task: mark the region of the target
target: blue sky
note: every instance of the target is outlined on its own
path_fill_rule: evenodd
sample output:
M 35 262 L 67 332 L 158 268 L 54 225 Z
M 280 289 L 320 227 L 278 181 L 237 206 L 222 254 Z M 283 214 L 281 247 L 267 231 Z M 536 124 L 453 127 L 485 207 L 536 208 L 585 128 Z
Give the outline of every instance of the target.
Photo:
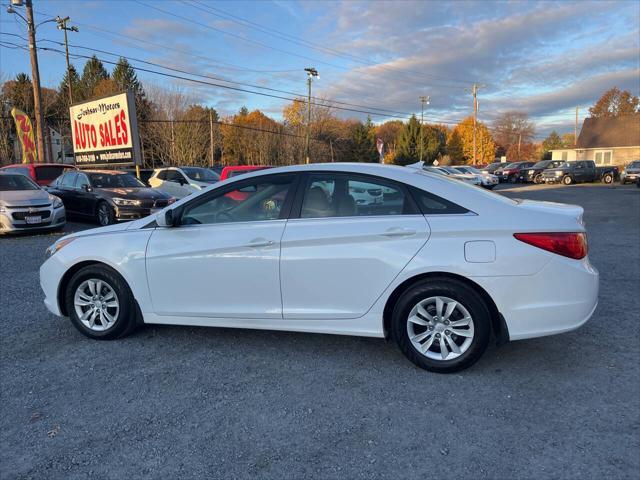
M 393 111 L 399 116 L 419 111 L 419 95 L 431 96 L 426 116 L 429 122 L 457 122 L 472 112 L 472 100 L 468 90 L 475 81 L 482 85 L 479 94 L 479 118 L 489 123 L 504 110 L 525 110 L 537 124 L 538 139 L 554 127 L 562 132 L 572 132 L 576 106 L 580 106 L 581 120 L 601 93 L 614 85 L 640 94 L 640 1 L 589 2 L 395 1 L 238 1 L 172 0 L 108 1 L 34 0 L 37 22 L 56 15 L 69 16 L 80 32 L 70 34 L 70 42 L 72 54 L 91 55 L 94 48 L 200 75 L 199 80 L 238 86 L 223 79 L 300 94 L 306 93 L 304 66 L 313 66 L 321 73 L 314 85 L 314 96 L 360 105 L 354 109 Z M 175 88 L 229 115 L 245 105 L 250 109 L 259 108 L 278 119 L 287 101 L 139 72 L 143 84 Z M 57 86 L 65 70 L 64 56 L 53 52 L 39 52 L 42 85 Z M 0 66 L 4 80 L 22 71 L 31 72 L 24 50 L 0 48 Z M 3 0 L 0 21 L 1 41 L 21 44 L 25 41 L 8 34 L 26 35 L 25 27 L 3 9 L 9 0 Z M 49 22 L 38 29 L 39 47 L 61 48 L 48 40 L 61 41 L 63 35 Z M 341 117 L 365 118 L 366 114 L 336 110 Z M 372 120 L 379 122 L 391 118 L 378 111 Z M 116 61 L 117 57 L 97 52 L 102 60 Z M 247 89 L 291 97 L 286 94 L 251 87 Z M 156 70 L 160 69 L 131 60 L 132 64 Z M 80 71 L 85 59 L 72 61 Z

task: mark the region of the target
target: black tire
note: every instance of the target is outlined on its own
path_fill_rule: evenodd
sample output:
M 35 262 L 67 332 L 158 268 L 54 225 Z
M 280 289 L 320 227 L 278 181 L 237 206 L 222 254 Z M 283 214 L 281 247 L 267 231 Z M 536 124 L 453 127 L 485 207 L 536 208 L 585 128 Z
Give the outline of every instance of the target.
M 107 226 L 115 223 L 115 214 L 112 208 L 108 203 L 104 201 L 100 201 L 96 208 L 96 220 L 99 225 L 103 226 Z
M 565 175 L 562 179 L 562 183 L 565 185 L 571 185 L 573 182 L 573 180 L 571 176 L 569 175 Z
M 508 177 L 508 182 L 511 183 L 517 183 L 517 179 L 515 175 L 512 175 Z
M 464 283 L 454 279 L 444 278 L 435 278 L 415 284 L 403 293 L 394 306 L 392 317 L 392 334 L 403 354 L 412 362 L 419 367 L 436 373 L 450 373 L 460 371 L 473 365 L 482 355 L 486 349 L 490 338 L 491 326 L 489 310 L 481 297 L 475 290 Z M 421 301 L 436 296 L 447 297 L 461 304 L 469 313 L 473 319 L 474 329 L 474 335 L 471 343 L 466 351 L 456 358 L 449 360 L 438 360 L 430 358 L 415 348 L 410 339 L 407 327 L 407 321 L 412 308 Z
M 612 184 L 614 179 L 612 174 L 610 173 L 605 173 L 602 178 L 603 183 L 608 184 Z
M 138 312 L 134 297 L 126 281 L 114 270 L 106 266 L 96 265 L 90 265 L 75 273 L 68 284 L 65 294 L 65 305 L 72 323 L 81 333 L 90 338 L 100 340 L 110 340 L 123 337 L 133 332 L 138 324 Z M 79 286 L 84 282 L 91 279 L 101 280 L 114 290 L 119 304 L 119 311 L 112 326 L 102 331 L 97 331 L 85 326 L 78 316 L 74 302 L 75 293 Z
M 543 183 L 542 178 L 542 174 L 536 174 L 534 177 L 534 184 L 539 184 Z

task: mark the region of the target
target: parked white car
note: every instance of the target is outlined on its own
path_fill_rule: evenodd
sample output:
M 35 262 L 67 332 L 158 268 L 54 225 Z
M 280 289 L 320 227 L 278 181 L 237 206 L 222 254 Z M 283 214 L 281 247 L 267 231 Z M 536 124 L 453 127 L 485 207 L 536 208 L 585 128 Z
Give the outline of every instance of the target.
M 140 323 L 230 327 L 385 337 L 393 337 L 406 357 L 420 367 L 437 372 L 452 372 L 472 365 L 484 352 L 492 334 L 501 342 L 567 332 L 585 324 L 597 306 L 598 272 L 589 262 L 582 207 L 544 202 L 516 201 L 444 176 L 416 169 L 372 164 L 312 164 L 258 171 L 193 195 L 162 210 L 156 217 L 70 234 L 52 245 L 39 272 L 47 308 L 56 315 L 69 316 L 74 326 L 87 337 L 102 339 L 123 337 Z M 357 205 L 349 186 L 362 183 L 394 191 L 375 204 Z
M 167 167 L 155 170 L 150 178 L 148 182 L 150 186 L 166 193 L 178 199 L 185 197 L 193 193 L 201 190 L 220 180 L 219 174 L 209 169 L 200 167 Z
M 473 166 L 465 165 L 461 165 L 459 166 L 452 166 L 452 168 L 464 174 L 475 175 L 479 180 L 481 185 L 486 188 L 492 189 L 499 184 L 499 178 L 495 175 L 479 170 Z
M 458 171 L 451 167 L 445 166 L 424 166 L 422 170 L 434 173 L 438 173 L 464 182 L 473 185 L 481 185 L 482 182 L 479 176 L 462 173 Z

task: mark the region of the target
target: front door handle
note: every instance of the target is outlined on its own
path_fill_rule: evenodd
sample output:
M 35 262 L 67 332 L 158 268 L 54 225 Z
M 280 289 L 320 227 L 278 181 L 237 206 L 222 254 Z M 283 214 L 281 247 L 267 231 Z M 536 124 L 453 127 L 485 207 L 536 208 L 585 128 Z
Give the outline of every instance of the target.
M 386 237 L 392 237 L 390 238 L 397 237 L 412 236 L 417 233 L 415 229 L 405 228 L 390 228 L 385 231 L 382 235 Z
M 269 240 L 262 238 L 256 238 L 246 245 L 247 247 L 254 248 L 258 248 L 272 246 L 274 243 L 274 241 Z

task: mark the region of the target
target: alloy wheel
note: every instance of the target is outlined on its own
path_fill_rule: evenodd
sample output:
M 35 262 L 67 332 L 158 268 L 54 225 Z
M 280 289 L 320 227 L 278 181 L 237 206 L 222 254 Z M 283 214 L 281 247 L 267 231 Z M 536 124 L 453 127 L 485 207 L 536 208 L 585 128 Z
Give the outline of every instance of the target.
M 114 325 L 117 320 L 120 309 L 119 299 L 113 287 L 103 280 L 94 278 L 83 281 L 77 288 L 74 297 L 74 303 L 75 313 L 84 326 L 93 331 L 105 331 Z
M 460 302 L 447 297 L 435 296 L 423 300 L 416 304 L 409 313 L 406 325 L 408 336 L 414 348 L 423 355 L 430 359 L 438 361 L 452 360 L 464 354 L 472 344 L 474 337 L 474 322 L 469 312 Z
M 98 208 L 97 214 L 98 216 L 98 221 L 100 225 L 105 226 L 109 225 L 110 223 L 110 216 L 109 207 L 106 203 L 101 203 Z

